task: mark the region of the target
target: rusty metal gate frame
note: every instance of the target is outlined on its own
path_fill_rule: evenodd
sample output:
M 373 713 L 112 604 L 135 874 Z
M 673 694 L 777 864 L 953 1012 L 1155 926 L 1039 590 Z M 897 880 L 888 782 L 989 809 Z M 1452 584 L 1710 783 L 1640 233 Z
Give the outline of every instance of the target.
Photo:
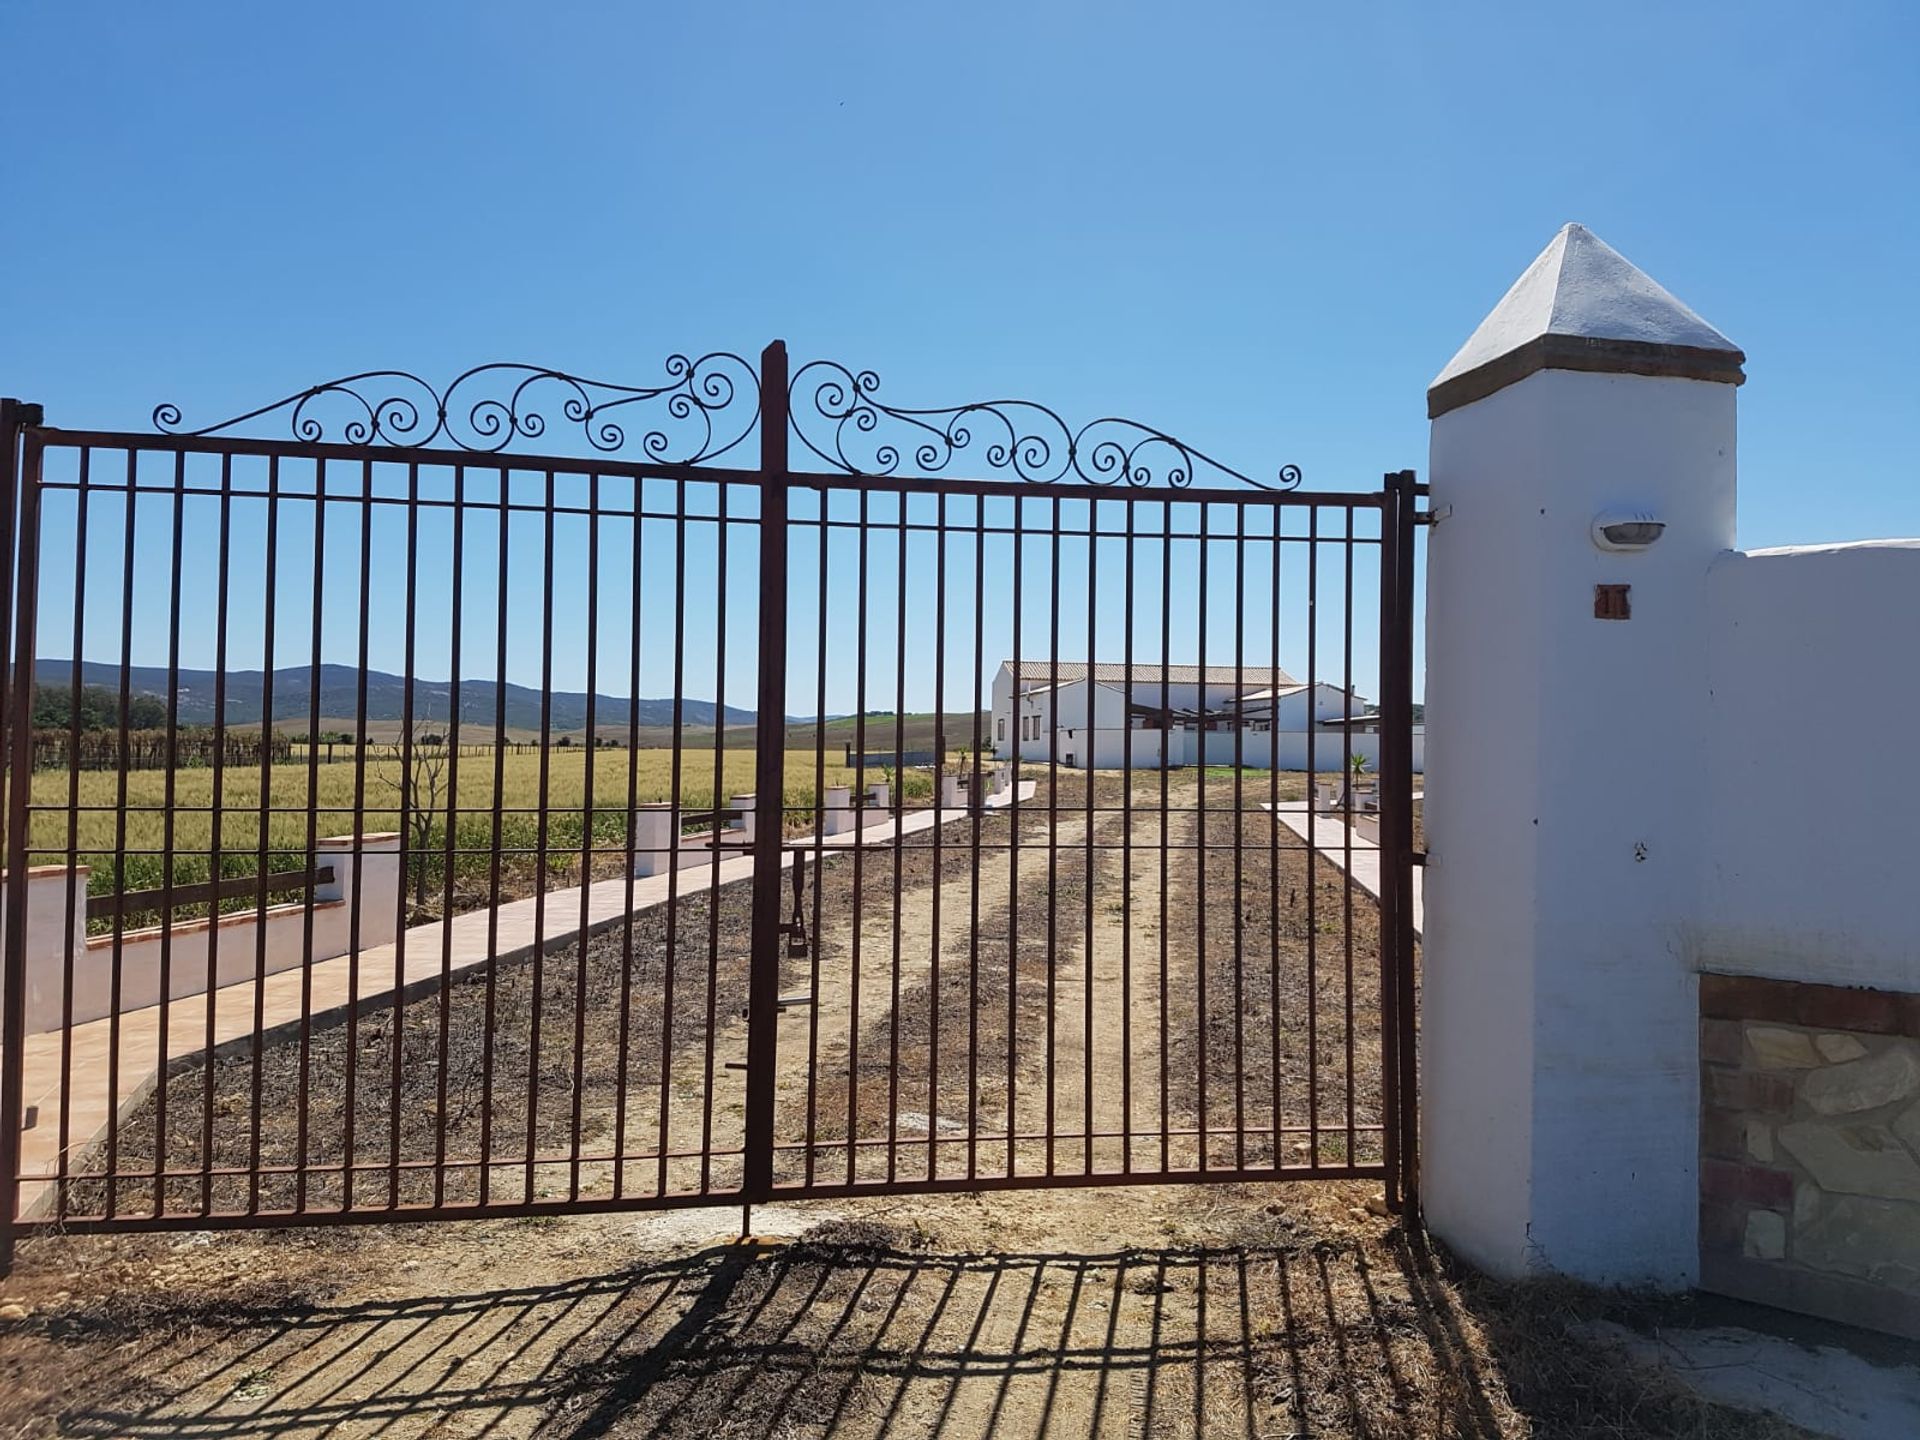
M 739 1157 L 742 1166 L 737 1186 L 708 1187 L 705 1167 L 717 1155 L 710 1136 L 705 1140 L 701 1190 L 695 1193 L 666 1192 L 663 1143 L 660 1194 L 587 1197 L 578 1194 L 581 1138 L 574 1118 L 574 1193 L 564 1200 L 535 1199 L 530 1192 L 535 1164 L 529 1131 L 528 1193 L 517 1200 L 443 1201 L 444 1165 L 437 1171 L 434 1203 L 400 1204 L 397 1178 L 386 1205 L 353 1201 L 351 1173 L 357 1168 L 349 1128 L 343 1174 L 346 1197 L 339 1208 L 309 1208 L 305 1203 L 307 1164 L 301 1151 L 301 1202 L 294 1210 L 260 1210 L 256 1161 L 254 1204 L 236 1211 L 213 1210 L 210 1200 L 197 1211 L 168 1212 L 161 1197 L 169 1172 L 164 1149 L 155 1160 L 155 1210 L 152 1214 L 118 1214 L 111 1198 L 117 1192 L 120 1173 L 110 1173 L 106 1214 L 67 1214 L 64 1161 L 57 1214 L 52 1218 L 22 1213 L 22 1184 L 40 1177 L 23 1174 L 20 1162 L 28 1099 L 25 1094 L 27 866 L 9 863 L 5 877 L 4 986 L 0 990 L 5 1019 L 0 1068 L 0 1274 L 10 1265 L 16 1238 L 37 1229 L 57 1226 L 68 1231 L 220 1228 L 753 1203 L 816 1196 L 1200 1181 L 1292 1178 L 1380 1178 L 1396 1211 L 1416 1203 L 1415 973 L 1411 913 L 1413 850 L 1411 817 L 1414 532 L 1424 491 L 1411 472 L 1389 474 L 1378 491 L 1316 494 L 1296 490 L 1299 470 L 1288 467 L 1274 483 L 1255 480 L 1151 427 L 1109 417 L 1076 428 L 1065 424 L 1052 410 L 1019 400 L 910 411 L 881 404 L 873 374 L 815 361 L 791 375 L 784 343 L 774 342 L 761 355 L 758 369 L 727 355 L 755 376 L 752 414 L 745 429 L 714 434 L 714 424 L 738 399 L 729 380 L 723 393 L 704 369 L 716 357 L 674 358 L 668 364 L 669 384 L 654 387 L 607 387 L 551 370 L 520 366 L 485 366 L 467 372 L 441 391 L 403 372 L 374 372 L 327 383 L 205 430 L 180 431 L 178 410 L 164 405 L 154 412 L 159 434 L 59 430 L 45 428 L 39 407 L 0 399 L 0 454 L 5 456 L 6 484 L 0 489 L 0 636 L 6 637 L 11 698 L 0 713 L 0 752 L 6 755 L 9 787 L 6 807 L 7 856 L 29 853 L 33 799 L 23 777 L 31 777 L 33 765 L 37 606 L 39 602 L 42 460 L 49 449 L 78 449 L 83 459 L 94 449 L 124 450 L 128 457 L 129 514 L 138 493 L 131 478 L 136 453 L 172 452 L 178 477 L 188 455 L 213 456 L 228 465 L 237 456 L 312 461 L 320 478 L 314 509 L 318 515 L 334 497 L 325 490 L 324 468 L 329 463 L 358 466 L 370 477 L 372 465 L 449 466 L 494 465 L 500 470 L 501 550 L 504 559 L 509 509 L 506 472 L 546 470 L 549 581 L 551 580 L 554 475 L 590 476 L 596 498 L 601 477 L 624 478 L 634 487 L 635 550 L 639 550 L 643 484 L 648 481 L 677 481 L 683 497 L 688 482 L 751 487 L 758 495 L 758 512 L 751 519 L 758 537 L 758 638 L 751 939 L 747 975 L 744 1135 Z M 899 499 L 902 555 L 905 554 L 907 496 L 934 495 L 944 531 L 947 497 L 973 496 L 983 512 L 987 496 L 1045 495 L 1053 500 L 1053 625 L 1059 627 L 1058 571 L 1061 502 L 1174 501 L 1199 504 L 1202 557 L 1208 540 L 1205 515 L 1210 504 L 1272 506 L 1277 615 L 1280 512 L 1304 506 L 1310 513 L 1343 508 L 1348 514 L 1348 606 L 1352 599 L 1352 516 L 1370 509 L 1378 512 L 1380 697 L 1380 1049 L 1383 1105 L 1380 1162 L 1286 1166 L 1279 1159 L 1280 1113 L 1273 1113 L 1273 1165 L 1208 1166 L 1209 1137 L 1203 1062 L 1198 1166 L 1135 1170 L 1132 1166 L 1130 1109 L 1128 1162 L 1120 1171 L 1094 1169 L 1092 1130 L 1085 1135 L 1087 1162 L 1082 1171 L 1056 1171 L 1052 1162 L 1054 1134 L 1050 1099 L 1045 1173 L 1018 1173 L 1013 1160 L 1012 1102 L 1009 1097 L 1008 1166 L 1004 1174 L 983 1173 L 970 1160 L 966 1174 L 937 1175 L 930 1158 L 928 1176 L 921 1178 L 854 1179 L 852 1155 L 859 1142 L 848 1132 L 848 1180 L 829 1183 L 814 1176 L 811 1129 L 806 1140 L 807 1174 L 799 1184 L 776 1177 L 775 1159 L 779 1144 L 774 1107 L 781 995 L 781 953 L 805 922 L 799 913 L 787 920 L 783 903 L 789 869 L 797 886 L 810 852 L 817 865 L 818 847 L 788 845 L 784 828 L 789 817 L 783 787 L 787 730 L 789 611 L 792 609 L 788 565 L 795 530 L 817 522 L 824 556 L 829 499 L 836 493 L 860 496 L 862 538 L 869 494 L 893 493 Z M 611 418 L 617 406 L 664 400 L 674 420 L 705 428 L 689 458 L 667 459 L 659 430 L 647 433 L 648 461 L 636 462 L 506 452 L 511 440 L 545 434 L 546 422 L 523 398 L 535 383 L 559 384 L 567 392 L 563 412 L 596 451 L 612 451 L 626 438 Z M 359 405 L 343 444 L 326 441 L 310 410 L 318 402 L 347 395 Z M 1002 473 L 999 479 L 962 479 L 940 473 L 976 441 L 973 432 L 984 427 L 989 467 Z M 293 441 L 240 438 L 217 433 L 261 416 L 291 409 Z M 517 383 L 506 399 L 481 399 L 463 413 L 454 391 L 475 378 L 501 373 Z M 413 382 L 432 397 L 425 403 L 365 398 L 365 382 Z M 855 456 L 846 447 L 885 423 L 905 428 L 905 444 L 890 442 Z M 723 468 L 713 464 L 757 430 L 759 463 L 752 469 Z M 796 436 L 827 468 L 821 470 L 793 468 L 789 439 Z M 796 493 L 815 496 L 818 521 L 794 520 L 789 503 Z M 982 761 L 975 736 L 969 795 L 978 796 L 982 788 Z M 173 555 L 175 592 L 180 587 L 179 494 Z M 1212 471 L 1227 482 L 1227 488 L 1195 486 L 1197 472 Z M 899 474 L 902 449 L 910 453 L 923 474 Z M 1089 547 L 1106 534 L 1090 506 Z M 484 1178 L 497 1162 L 484 1142 L 478 1165 Z M 718 533 L 738 522 L 721 499 Z M 496 827 L 492 904 L 500 905 Z M 796 402 L 811 405 L 812 427 L 794 414 Z M 685 698 L 676 687 L 675 753 L 679 754 L 679 702 Z M 1202 678 L 1205 668 L 1205 601 L 1201 598 Z M 127 742 L 124 677 L 119 740 Z M 177 604 L 172 619 L 176 668 L 180 620 Z M 358 721 L 365 733 L 364 658 Z M 267 904 L 264 882 L 251 882 L 260 906 Z M 73 638 L 75 684 L 80 673 L 78 632 Z M 216 887 L 214 900 L 251 892 Z M 1015 499 L 1017 557 L 1023 504 Z M 395 1100 L 395 1174 L 398 1175 L 398 1100 Z M 407 672 L 408 713 L 412 714 L 413 669 Z M 585 803 L 591 848 L 592 787 Z M 724 729 L 724 708 L 716 695 L 716 724 Z M 1133 665 L 1131 621 L 1128 624 L 1128 675 Z M 308 792 L 309 832 L 318 801 Z M 634 844 L 631 812 L 627 837 L 630 863 Z M 112 906 L 117 946 L 122 915 Z M 408 589 L 408 627 L 412 631 L 412 581 Z M 717 837 L 713 863 L 718 884 L 720 848 Z M 172 914 L 165 908 L 162 930 L 170 934 Z M 929 1156 L 936 1150 L 929 1110 Z M 1133 539 L 1131 503 L 1127 506 L 1129 545 Z M 711 1094 L 713 1066 L 710 1052 L 706 1084 Z M 458 531 L 456 529 L 455 590 L 458 593 Z M 724 670 L 724 627 L 717 671 Z M 69 948 L 67 989 L 71 992 L 72 952 Z M 550 683 L 543 684 L 543 703 L 552 700 Z M 452 825 L 447 843 L 451 887 Z M 551 660 L 551 615 L 547 627 L 548 660 Z M 893 805 L 896 822 L 903 813 L 900 798 Z M 305 963 L 312 964 L 311 925 Z M 1350 649 L 1354 616 L 1346 615 Z M 662 1045 L 672 1047 L 671 1020 Z M 447 1045 L 443 1007 L 441 1054 Z M 682 510 L 676 522 L 684 529 L 689 516 Z M 356 847 L 352 860 L 357 875 L 361 857 Z M 1044 527 L 1026 533 L 1049 539 Z M 628 1160 L 616 1155 L 616 1175 Z M 975 710 L 978 712 L 979 677 L 975 677 Z M 589 511 L 590 526 L 600 517 L 597 509 Z M 168 734 L 172 738 L 174 711 L 170 708 Z M 583 862 L 583 887 L 592 880 Z M 310 700 L 318 713 L 318 685 Z M 1089 778 L 1088 815 L 1094 813 Z M 318 674 L 318 620 L 314 672 Z M 76 560 L 75 586 L 83 584 Z M 1018 662 L 1018 625 L 1015 631 L 1015 661 Z M 458 428 L 463 420 L 470 427 L 464 435 Z

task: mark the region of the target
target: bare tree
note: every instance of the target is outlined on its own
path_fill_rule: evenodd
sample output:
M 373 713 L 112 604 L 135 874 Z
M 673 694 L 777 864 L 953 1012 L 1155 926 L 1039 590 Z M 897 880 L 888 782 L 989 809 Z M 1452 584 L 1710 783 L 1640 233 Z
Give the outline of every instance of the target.
M 396 773 L 381 775 L 385 786 L 394 793 L 407 838 L 414 883 L 414 901 L 416 908 L 424 907 L 427 897 L 427 856 L 432 843 L 434 823 L 450 800 L 448 776 L 451 751 L 443 734 L 426 730 L 417 723 L 411 733 L 411 741 L 398 747 Z

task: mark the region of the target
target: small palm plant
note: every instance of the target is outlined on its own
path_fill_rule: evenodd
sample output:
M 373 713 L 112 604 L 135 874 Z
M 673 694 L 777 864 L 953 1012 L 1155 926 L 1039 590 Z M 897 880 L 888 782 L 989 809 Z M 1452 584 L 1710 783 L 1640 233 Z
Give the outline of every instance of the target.
M 1350 808 L 1354 796 L 1362 782 L 1369 763 L 1367 756 L 1355 753 L 1349 756 L 1347 766 L 1349 774 L 1348 796 Z

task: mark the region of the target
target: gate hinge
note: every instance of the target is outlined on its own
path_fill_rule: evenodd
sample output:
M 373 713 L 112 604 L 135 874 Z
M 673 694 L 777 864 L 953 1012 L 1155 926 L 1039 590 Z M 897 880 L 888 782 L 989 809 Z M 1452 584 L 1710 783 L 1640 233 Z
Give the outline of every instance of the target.
M 1411 855 L 1411 863 L 1416 867 L 1426 867 L 1428 860 L 1428 854 L 1424 851 L 1414 851 Z
M 1454 508 L 1450 505 L 1444 505 L 1439 507 L 1416 512 L 1414 519 L 1416 524 L 1432 527 L 1451 517 Z

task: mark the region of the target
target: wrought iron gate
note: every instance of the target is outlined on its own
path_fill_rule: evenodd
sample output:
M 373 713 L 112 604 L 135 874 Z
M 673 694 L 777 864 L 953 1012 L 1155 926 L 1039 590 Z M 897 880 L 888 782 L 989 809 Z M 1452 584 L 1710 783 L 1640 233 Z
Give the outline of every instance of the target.
M 204 1228 L 739 1203 L 787 1197 L 1206 1180 L 1380 1177 L 1398 1206 L 1413 1178 L 1412 474 L 1364 492 L 1304 492 L 1292 467 L 1260 482 L 1153 428 L 1110 418 L 1075 427 L 1028 401 L 907 410 L 881 402 L 877 376 L 818 361 L 792 372 L 779 342 L 760 356 L 673 357 L 659 386 L 622 388 L 527 366 L 480 366 L 441 389 L 400 371 L 348 376 L 201 430 L 162 405 L 153 434 L 50 429 L 34 407 L 0 401 L 9 671 L 0 1263 L 24 1230 Z M 284 417 L 291 440 L 246 433 Z

